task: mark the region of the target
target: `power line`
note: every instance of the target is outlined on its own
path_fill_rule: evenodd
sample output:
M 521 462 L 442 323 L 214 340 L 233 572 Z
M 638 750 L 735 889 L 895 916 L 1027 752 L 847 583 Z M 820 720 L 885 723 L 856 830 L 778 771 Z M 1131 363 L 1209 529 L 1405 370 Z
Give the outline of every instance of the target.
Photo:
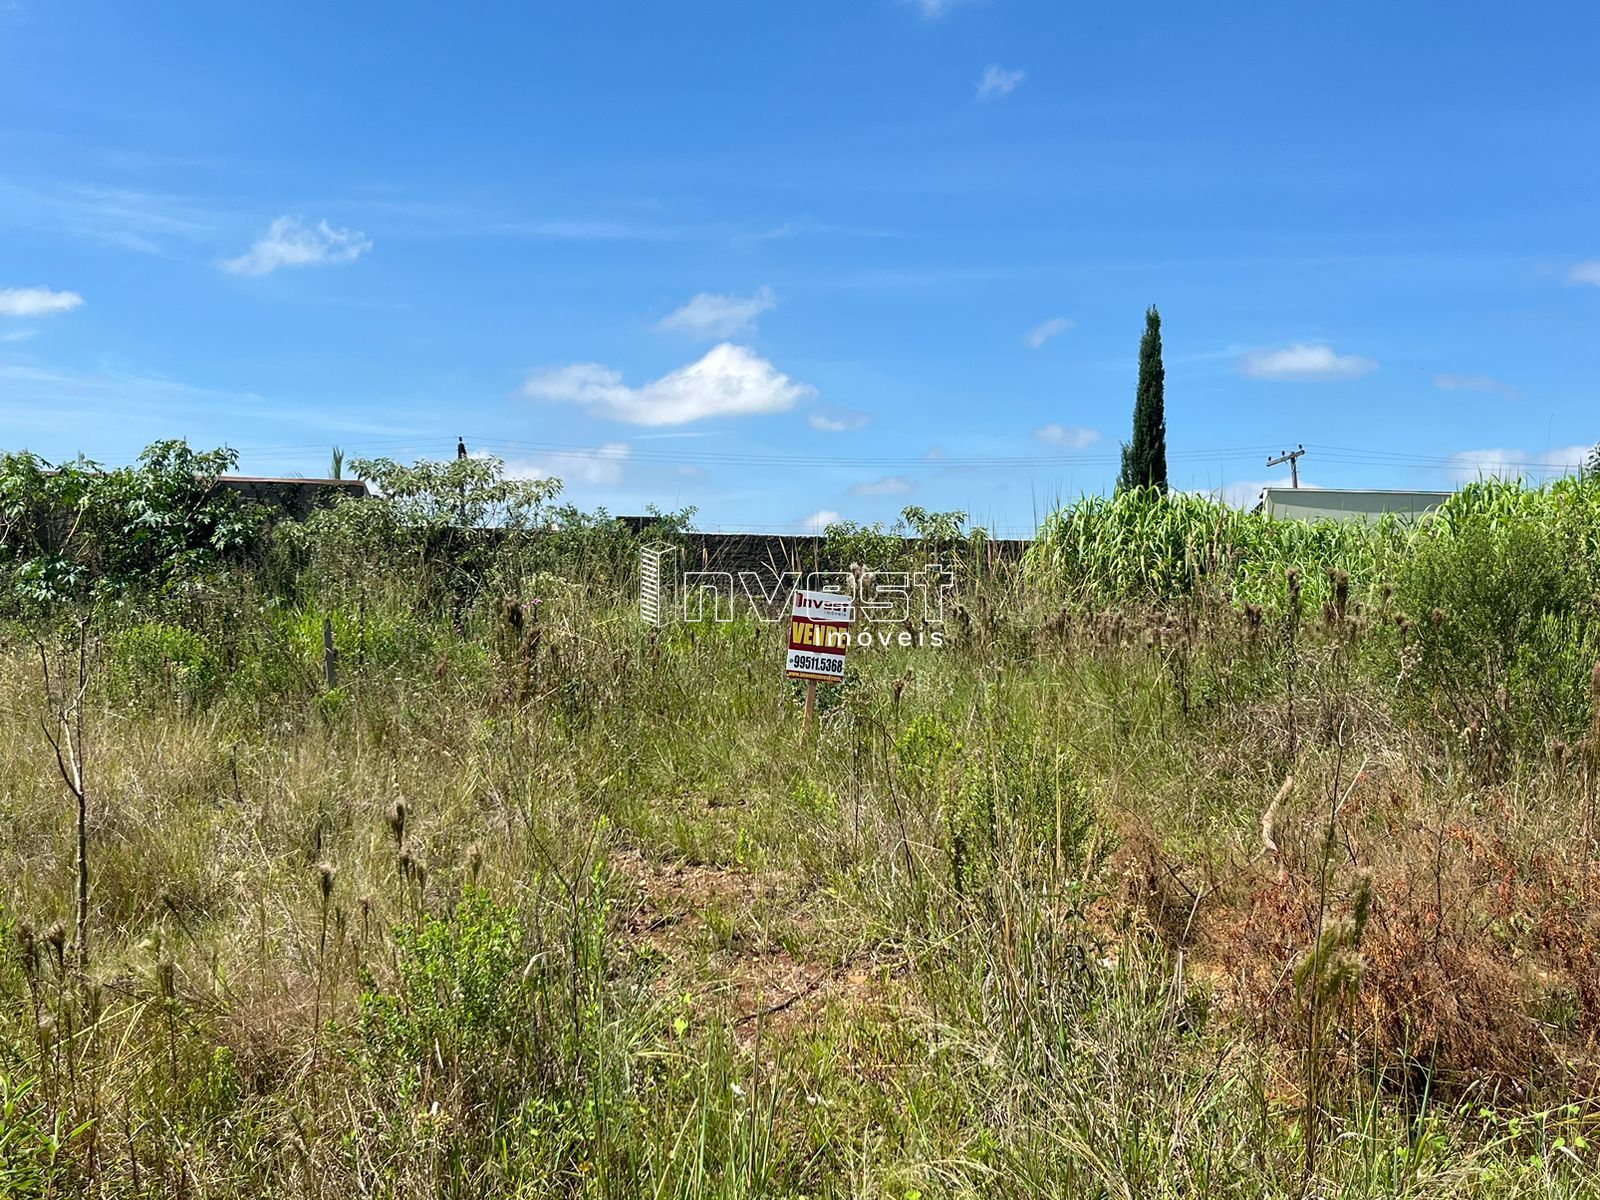
M 473 436 L 473 445 L 499 452 L 663 463 L 676 465 L 835 468 L 961 469 L 1026 467 L 1047 468 L 1108 465 L 1120 461 L 1120 453 L 1108 452 L 1053 455 L 946 455 L 909 457 L 893 456 L 806 455 L 772 451 L 721 452 L 662 449 L 629 445 L 625 449 Z M 1264 452 L 1262 446 L 1170 451 L 1169 458 L 1181 461 L 1251 460 Z M 256 454 L 298 451 L 311 452 L 326 449 L 321 444 L 297 446 L 234 446 L 238 452 Z M 346 448 L 370 451 L 382 449 L 398 450 L 419 445 L 422 439 L 352 444 Z
M 951 455 L 925 456 L 796 454 L 777 451 L 710 451 L 631 446 L 622 449 L 474 435 L 473 445 L 504 455 L 557 456 L 589 460 L 715 467 L 906 470 L 979 470 L 984 469 L 1053 470 L 1116 465 L 1121 455 L 1112 451 L 1034 455 Z M 1313 443 L 1306 445 L 1320 460 L 1331 464 L 1398 468 L 1470 470 L 1480 465 L 1478 458 Z M 1274 450 L 1265 444 L 1189 450 L 1169 450 L 1169 461 L 1195 464 L 1257 461 Z M 416 451 L 432 440 L 422 436 L 346 444 L 347 453 L 369 456 Z M 1497 458 L 1480 463 L 1486 468 L 1552 473 L 1566 469 L 1566 464 L 1548 459 Z M 326 452 L 327 444 L 319 443 L 233 446 L 241 454 L 259 455 Z

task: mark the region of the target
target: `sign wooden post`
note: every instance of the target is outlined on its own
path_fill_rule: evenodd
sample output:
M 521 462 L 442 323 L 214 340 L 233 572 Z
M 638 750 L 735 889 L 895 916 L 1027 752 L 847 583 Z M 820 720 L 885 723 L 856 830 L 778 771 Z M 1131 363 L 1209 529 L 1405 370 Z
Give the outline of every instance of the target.
M 822 682 L 843 682 L 845 671 L 845 656 L 850 644 L 854 613 L 854 598 L 837 593 L 796 590 L 794 595 L 786 664 L 786 677 L 806 680 L 804 735 L 809 735 L 814 723 L 817 683 Z
M 325 680 L 326 686 L 330 691 L 337 687 L 337 652 L 335 644 L 333 625 L 330 618 L 324 618 L 323 627 Z

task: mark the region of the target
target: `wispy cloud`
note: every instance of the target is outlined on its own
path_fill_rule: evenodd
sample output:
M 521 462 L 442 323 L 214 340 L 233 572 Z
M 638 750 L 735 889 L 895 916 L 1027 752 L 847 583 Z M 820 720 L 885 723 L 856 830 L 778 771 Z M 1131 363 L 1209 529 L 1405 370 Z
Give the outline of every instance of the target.
M 624 466 L 630 456 L 630 446 L 621 442 L 610 442 L 593 449 L 563 451 L 546 455 L 514 458 L 506 461 L 506 473 L 514 478 L 535 479 L 560 479 L 565 485 L 614 486 L 622 481 Z
M 70 311 L 84 305 L 82 295 L 72 291 L 59 291 L 46 287 L 0 288 L 0 316 L 17 317 L 34 317 Z
M 1027 332 L 1023 339 L 1026 345 L 1033 350 L 1039 350 L 1052 339 L 1075 328 L 1075 322 L 1071 319 L 1063 317 L 1056 317 L 1044 321 Z
M 318 404 L 296 405 L 253 392 L 195 385 L 165 374 L 110 365 L 88 370 L 34 364 L 0 362 L 0 410 L 22 427 L 45 431 L 61 445 L 81 448 L 118 442 L 140 444 L 168 434 L 176 424 L 193 431 L 196 441 L 217 437 L 217 445 L 235 436 L 241 422 L 263 422 L 280 430 L 285 422 L 322 432 L 391 437 L 427 436 L 424 429 L 365 419 Z
M 1287 347 L 1252 351 L 1239 360 L 1238 371 L 1248 378 L 1281 381 L 1309 381 L 1347 379 L 1365 375 L 1377 369 L 1378 365 L 1374 360 L 1357 355 L 1341 355 L 1325 344 L 1297 343 Z
M 895 475 L 858 483 L 850 488 L 851 494 L 857 496 L 881 496 L 906 494 L 914 489 L 915 484 L 904 476 Z
M 803 217 L 765 228 L 733 233 L 731 240 L 735 245 L 754 244 L 807 236 L 831 236 L 873 239 L 893 239 L 904 235 L 887 229 L 846 225 L 819 221 L 809 217 Z
M 747 297 L 709 293 L 697 294 L 681 307 L 658 322 L 656 328 L 701 337 L 725 339 L 751 330 L 760 315 L 776 307 L 778 299 L 770 287 L 763 286 Z
M 1446 374 L 1435 375 L 1433 383 L 1437 389 L 1448 391 L 1471 391 L 1502 395 L 1509 398 L 1519 398 L 1521 394 L 1517 388 L 1495 378 L 1483 375 Z
M 675 241 L 686 237 L 685 230 L 633 222 L 602 219 L 497 220 L 488 226 L 488 231 L 499 234 L 556 240 L 601 241 Z
M 820 509 L 806 517 L 798 524 L 809 533 L 818 534 L 824 533 L 828 526 L 838 523 L 841 519 L 841 515 L 836 511 L 825 509 Z
M 371 248 L 372 243 L 363 233 L 349 229 L 332 227 L 325 219 L 312 226 L 297 216 L 285 215 L 273 220 L 266 233 L 243 255 L 225 261 L 220 265 L 229 273 L 250 276 L 262 276 L 284 267 L 300 267 L 352 263 Z
M 1596 259 L 1573 264 L 1569 269 L 1566 278 L 1568 283 L 1574 285 L 1584 285 L 1600 287 L 1600 259 Z
M 749 349 L 722 342 L 699 360 L 638 388 L 625 385 L 619 372 L 596 363 L 579 363 L 532 373 L 524 383 L 523 394 L 538 401 L 579 404 L 617 421 L 650 426 L 675 425 L 711 417 L 755 415 L 789 410 L 797 400 L 814 394 L 812 387 L 794 382 Z
M 903 2 L 909 4 L 918 9 L 925 19 L 936 19 L 968 0 L 903 0 Z
M 142 253 L 160 253 L 166 240 L 177 238 L 194 242 L 214 234 L 215 217 L 184 197 L 134 189 L 61 184 L 38 185 L 0 178 L 0 224 L 55 232 Z
M 869 422 L 868 414 L 850 408 L 831 406 L 823 406 L 815 409 L 808 414 L 807 421 L 812 428 L 822 432 L 835 433 L 849 432 L 861 429 Z
M 989 64 L 975 86 L 976 96 L 981 100 L 1006 96 L 1015 91 L 1025 80 L 1026 72 L 1020 69 L 1005 69 L 996 64 Z
M 1034 437 L 1041 443 L 1075 449 L 1082 449 L 1099 441 L 1102 435 L 1095 430 L 1077 426 L 1071 426 L 1052 423 L 1035 430 Z
M 1533 454 L 1514 448 L 1498 448 L 1462 451 L 1451 456 L 1450 473 L 1456 481 L 1465 483 L 1480 479 L 1546 478 L 1575 473 L 1584 467 L 1593 447 L 1585 445 L 1575 445 Z

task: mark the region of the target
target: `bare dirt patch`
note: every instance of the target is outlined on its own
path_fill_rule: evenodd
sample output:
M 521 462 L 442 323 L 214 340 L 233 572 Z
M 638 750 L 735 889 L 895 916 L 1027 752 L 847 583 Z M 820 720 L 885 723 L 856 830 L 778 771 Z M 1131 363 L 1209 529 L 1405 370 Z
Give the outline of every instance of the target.
M 858 1009 L 884 1004 L 891 993 L 890 982 L 905 976 L 904 964 L 894 957 L 861 952 L 841 961 L 821 951 L 803 914 L 803 890 L 782 873 L 759 876 L 742 869 L 710 865 L 660 864 L 630 849 L 612 860 L 637 890 L 637 899 L 621 922 L 635 948 L 661 961 L 656 987 L 666 995 L 689 988 L 728 1021 L 742 1044 L 800 1029 L 819 1019 L 832 1005 Z

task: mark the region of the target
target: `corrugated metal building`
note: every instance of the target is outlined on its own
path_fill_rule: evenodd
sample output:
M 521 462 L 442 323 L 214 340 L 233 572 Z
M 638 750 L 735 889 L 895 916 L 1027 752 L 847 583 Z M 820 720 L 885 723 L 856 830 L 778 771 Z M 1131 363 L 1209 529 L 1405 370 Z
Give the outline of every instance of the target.
M 1263 490 L 1259 506 L 1270 516 L 1308 520 L 1361 521 L 1372 522 L 1389 513 L 1416 518 L 1437 509 L 1451 496 L 1452 492 L 1398 490 L 1268 487 Z

